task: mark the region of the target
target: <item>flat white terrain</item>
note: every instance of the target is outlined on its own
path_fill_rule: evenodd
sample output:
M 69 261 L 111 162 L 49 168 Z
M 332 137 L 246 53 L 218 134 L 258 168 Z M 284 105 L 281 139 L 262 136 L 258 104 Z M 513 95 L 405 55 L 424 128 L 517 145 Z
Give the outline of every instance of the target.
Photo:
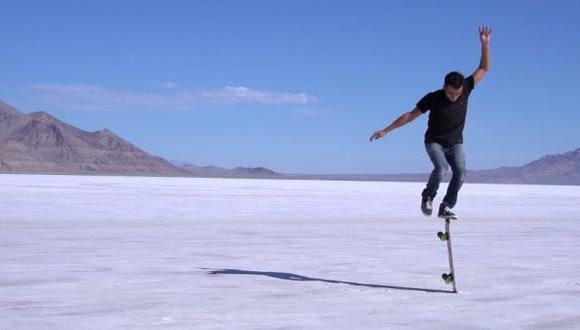
M 424 217 L 419 211 L 420 193 L 425 184 L 413 183 L 118 177 L 0 175 L 0 329 L 174 329 L 384 329 L 408 327 L 429 329 L 443 326 L 456 329 L 519 328 L 572 328 L 580 326 L 580 186 L 464 185 L 456 211 L 461 217 L 451 227 L 459 294 L 450 293 L 451 287 L 443 282 L 440 274 L 448 271 L 447 249 L 435 234 L 444 227 L 442 219 Z M 443 184 L 436 202 L 441 200 L 447 185 Z

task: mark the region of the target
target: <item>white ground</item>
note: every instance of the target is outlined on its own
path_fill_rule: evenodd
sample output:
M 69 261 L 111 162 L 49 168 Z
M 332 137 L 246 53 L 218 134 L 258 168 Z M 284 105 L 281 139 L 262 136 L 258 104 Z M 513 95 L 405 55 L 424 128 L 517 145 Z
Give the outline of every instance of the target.
M 457 329 L 516 328 L 580 328 L 580 186 L 464 185 L 459 205 L 455 209 L 462 219 L 452 224 L 453 244 L 459 294 L 446 293 L 450 288 L 439 276 L 448 270 L 446 246 L 435 235 L 444 226 L 441 220 L 423 217 L 418 211 L 419 195 L 424 184 L 404 183 L 303 181 L 0 175 L 0 329 L 103 329 L 122 328 L 145 329 L 349 329 L 430 328 L 444 326 Z M 442 185 L 439 198 L 445 193 Z

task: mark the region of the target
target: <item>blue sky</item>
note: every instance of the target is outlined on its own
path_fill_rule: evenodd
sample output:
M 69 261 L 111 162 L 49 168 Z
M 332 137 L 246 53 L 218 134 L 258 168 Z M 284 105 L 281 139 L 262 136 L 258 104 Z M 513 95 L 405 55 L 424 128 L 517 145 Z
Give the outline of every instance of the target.
M 580 121 L 577 97 L 580 84 L 580 37 L 580 1 L 152 1 L 3 1 L 0 25 L 0 98 L 23 112 L 45 111 L 88 132 L 107 128 L 154 155 L 200 165 L 233 166 L 264 166 L 284 173 L 391 173 L 429 171 L 431 167 L 422 143 L 427 123 L 426 115 L 372 144 L 368 136 L 412 108 L 423 95 L 441 87 L 444 74 L 455 69 L 470 75 L 479 63 L 480 49 L 477 26 L 492 26 L 492 70 L 472 94 L 464 137 L 469 169 L 482 169 L 523 164 L 545 154 L 565 152 L 580 147 L 577 128 Z

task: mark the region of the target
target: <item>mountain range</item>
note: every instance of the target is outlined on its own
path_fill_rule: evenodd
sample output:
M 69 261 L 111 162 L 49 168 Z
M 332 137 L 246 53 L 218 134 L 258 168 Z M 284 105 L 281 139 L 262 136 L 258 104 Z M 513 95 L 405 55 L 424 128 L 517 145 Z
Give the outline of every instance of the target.
M 561 154 L 549 155 L 545 156 L 519 167 L 503 167 L 498 169 L 486 170 L 468 170 L 464 182 L 479 183 L 526 184 L 580 185 L 580 147 L 579 149 Z M 287 178 L 300 179 L 337 180 L 368 181 L 393 181 L 424 182 L 428 181 L 429 173 L 407 173 L 403 174 L 337 174 L 315 175 L 287 175 Z M 443 181 L 448 181 L 452 175 L 448 172 Z
M 212 166 L 197 166 L 190 164 L 176 164 L 148 153 L 106 129 L 93 132 L 87 132 L 66 123 L 45 112 L 38 112 L 24 114 L 0 100 L 0 173 L 77 174 L 108 175 L 210 177 L 239 178 L 315 179 L 322 180 L 407 181 L 425 181 L 429 173 L 405 174 L 341 174 L 331 175 L 281 174 L 263 167 L 250 168 L 242 167 L 228 169 Z M 519 167 L 503 167 L 498 169 L 478 171 L 468 171 L 465 182 L 496 183 L 552 184 L 580 184 L 580 148 L 563 154 L 548 155 Z
M 576 185 L 580 184 L 580 148 L 575 150 L 561 154 L 548 155 L 518 167 L 503 167 L 495 170 L 473 171 L 466 175 L 469 181 L 478 182 L 501 183 L 516 183 L 553 184 Z
M 45 112 L 37 112 L 29 114 L 23 114 L 0 100 L 0 171 L 5 172 L 61 174 L 113 174 L 136 175 L 151 175 L 162 174 L 172 176 L 184 175 L 188 173 L 159 157 L 152 156 L 106 129 L 93 132 L 87 132 L 65 123 Z
M 29 114 L 24 114 L 0 100 L 0 172 L 9 173 L 70 174 L 167 176 L 234 177 L 267 177 L 280 175 L 266 168 L 244 168 L 240 167 L 230 170 L 214 167 L 203 168 L 190 165 L 178 166 L 162 158 L 149 154 L 107 129 L 91 132 L 84 131 L 62 121 L 45 112 L 36 112 Z

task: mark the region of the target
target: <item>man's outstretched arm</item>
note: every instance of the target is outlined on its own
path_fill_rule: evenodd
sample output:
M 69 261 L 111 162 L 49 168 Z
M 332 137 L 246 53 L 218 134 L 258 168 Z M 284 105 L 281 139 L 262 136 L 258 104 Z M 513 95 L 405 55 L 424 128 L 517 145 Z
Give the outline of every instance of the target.
M 493 29 L 484 26 L 479 28 L 480 39 L 481 43 L 481 57 L 479 66 L 473 74 L 474 80 L 476 86 L 483 78 L 489 70 L 490 66 L 490 37 Z
M 422 114 L 421 110 L 419 108 L 415 108 L 415 109 L 402 115 L 394 121 L 388 126 L 384 129 L 375 132 L 370 138 L 371 143 L 374 140 L 381 138 L 385 135 L 391 131 L 404 125 L 412 121 Z

